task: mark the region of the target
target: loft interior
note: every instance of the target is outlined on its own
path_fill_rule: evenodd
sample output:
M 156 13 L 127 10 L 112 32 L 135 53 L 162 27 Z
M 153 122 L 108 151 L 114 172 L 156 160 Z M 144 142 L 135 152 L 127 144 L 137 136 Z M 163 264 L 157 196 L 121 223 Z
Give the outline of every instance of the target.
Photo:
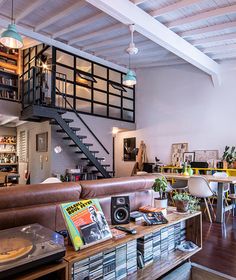
M 234 266 L 236 243 L 234 229 L 236 206 L 236 134 L 234 129 L 236 58 L 236 1 L 190 0 L 122 0 L 118 1 L 106 0 L 53 1 L 37 0 L 0 0 L 0 245 L 0 279 L 175 279 L 236 279 L 236 271 Z

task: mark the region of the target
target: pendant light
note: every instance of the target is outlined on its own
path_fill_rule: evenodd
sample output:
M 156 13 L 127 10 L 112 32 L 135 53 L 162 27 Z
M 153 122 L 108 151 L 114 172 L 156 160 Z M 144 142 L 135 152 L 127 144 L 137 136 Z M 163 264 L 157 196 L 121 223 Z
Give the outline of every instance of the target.
M 138 53 L 138 47 L 137 49 L 133 41 L 134 25 L 130 25 L 129 28 L 130 28 L 131 36 L 131 41 L 128 48 L 127 47 L 126 51 L 129 55 L 129 69 L 125 76 L 124 76 L 123 80 L 123 84 L 127 86 L 132 86 L 136 84 L 137 83 L 136 76 L 135 72 L 131 70 L 131 55 L 134 55 Z
M 23 47 L 23 40 L 21 36 L 17 31 L 16 26 L 14 22 L 13 15 L 13 0 L 12 0 L 11 19 L 11 24 L 9 24 L 7 30 L 4 31 L 1 35 L 0 39 L 0 43 L 1 43 L 6 47 L 14 49 L 19 49 Z

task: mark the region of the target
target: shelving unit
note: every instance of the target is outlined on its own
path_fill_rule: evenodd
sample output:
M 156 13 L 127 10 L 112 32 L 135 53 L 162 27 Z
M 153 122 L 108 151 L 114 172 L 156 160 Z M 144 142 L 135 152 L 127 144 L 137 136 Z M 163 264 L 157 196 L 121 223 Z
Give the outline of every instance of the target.
M 3 47 L 1 47 L 0 50 L 0 99 L 5 99 L 13 101 L 19 101 L 18 86 L 18 76 L 20 67 L 19 64 L 19 54 L 17 53 L 7 53 L 10 51 Z
M 178 265 L 187 260 L 196 253 L 201 250 L 202 246 L 202 225 L 201 212 L 198 212 L 186 214 L 175 214 L 172 209 L 172 213 L 166 216 L 169 222 L 170 223 L 161 225 L 153 226 L 145 226 L 140 223 L 131 223 L 126 227 L 134 228 L 137 230 L 137 234 L 133 235 L 126 235 L 125 237 L 118 239 L 111 239 L 95 245 L 88 249 L 84 249 L 78 252 L 75 252 L 72 247 L 68 247 L 66 255 L 64 259 L 68 262 L 69 268 L 68 273 L 69 271 L 68 279 L 73 279 L 73 268 L 74 264 L 80 261 L 95 255 L 114 248 L 121 245 L 126 244 L 130 241 L 140 238 L 148 234 L 156 232 L 174 225 L 184 221 L 186 222 L 186 240 L 189 240 L 195 243 L 199 247 L 191 252 L 183 252 L 176 250 L 172 252 L 168 253 L 167 257 L 157 260 L 143 268 L 138 270 L 132 274 L 128 275 L 126 279 L 134 280 L 139 279 L 143 279 L 147 280 L 156 279 L 160 277 Z

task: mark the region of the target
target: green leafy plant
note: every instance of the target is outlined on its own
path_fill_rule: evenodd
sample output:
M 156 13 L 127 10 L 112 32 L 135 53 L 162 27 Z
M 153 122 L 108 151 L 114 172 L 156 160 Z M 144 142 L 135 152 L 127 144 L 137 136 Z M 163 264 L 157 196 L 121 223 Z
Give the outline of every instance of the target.
M 165 177 L 159 177 L 161 178 L 156 178 L 155 181 L 154 186 L 153 184 L 152 188 L 155 192 L 159 192 L 159 195 L 161 200 L 166 198 L 166 192 L 168 184 L 168 183 Z
M 173 194 L 173 198 L 174 200 L 185 201 L 189 201 L 193 198 L 192 197 L 189 193 L 185 192 L 181 193 L 179 192 L 175 192 L 174 196 Z
M 236 153 L 235 146 L 232 146 L 231 149 L 228 145 L 227 147 L 226 145 L 225 150 L 223 154 L 222 159 L 226 161 L 227 163 L 232 164 L 235 160 L 236 162 Z
M 177 201 L 181 201 L 189 203 L 188 204 L 188 210 L 193 211 L 195 211 L 199 209 L 199 199 L 196 198 L 190 195 L 189 193 L 185 192 L 182 193 L 176 192 L 175 193 L 173 196 L 173 199 Z

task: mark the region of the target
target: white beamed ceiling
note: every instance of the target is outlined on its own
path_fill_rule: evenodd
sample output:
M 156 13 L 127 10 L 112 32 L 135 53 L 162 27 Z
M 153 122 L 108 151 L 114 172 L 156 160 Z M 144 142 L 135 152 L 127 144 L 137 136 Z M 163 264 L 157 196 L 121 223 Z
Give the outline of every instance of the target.
M 39 33 L 42 38 L 49 38 L 69 45 L 81 51 L 83 51 L 121 66 L 127 67 L 127 55 L 125 51 L 130 41 L 130 35 L 128 27 L 129 21 L 125 22 L 97 7 L 92 3 L 97 1 L 73 0 L 50 0 L 46 1 L 38 0 L 14 0 L 14 15 L 17 25 L 23 28 Z M 226 59 L 236 59 L 236 0 L 130 0 L 131 3 L 162 24 L 170 31 L 176 34 L 192 45 L 192 47 L 202 52 L 206 58 L 206 62 L 210 58 L 214 66 L 215 62 L 220 63 Z M 132 57 L 132 67 L 136 68 L 187 63 L 183 58 L 190 62 L 185 55 L 181 56 L 171 48 L 165 49 L 149 38 L 142 32 L 135 32 L 134 37 L 135 44 L 140 50 L 138 54 Z M 1 20 L 5 21 L 10 19 L 11 1 L 5 0 L 0 0 L 0 29 L 1 27 Z

